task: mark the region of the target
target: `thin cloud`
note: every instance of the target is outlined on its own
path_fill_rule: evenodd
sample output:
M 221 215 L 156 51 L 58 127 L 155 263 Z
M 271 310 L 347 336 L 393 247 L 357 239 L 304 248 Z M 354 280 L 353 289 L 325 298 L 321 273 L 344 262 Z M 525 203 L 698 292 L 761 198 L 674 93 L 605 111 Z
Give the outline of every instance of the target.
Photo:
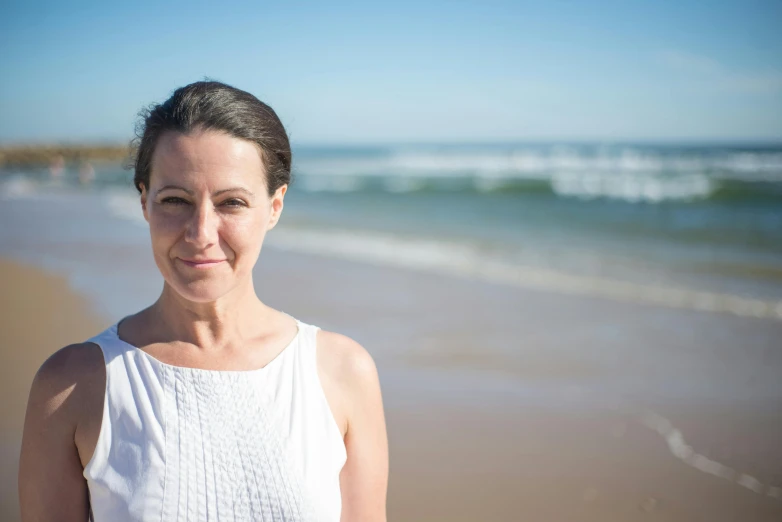
M 676 50 L 668 50 L 660 54 L 660 60 L 670 68 L 682 72 L 688 73 L 694 78 L 707 81 L 718 89 L 734 92 L 753 94 L 773 94 L 782 93 L 782 71 L 776 70 L 757 72 L 738 71 L 731 69 L 714 59 L 704 56 Z

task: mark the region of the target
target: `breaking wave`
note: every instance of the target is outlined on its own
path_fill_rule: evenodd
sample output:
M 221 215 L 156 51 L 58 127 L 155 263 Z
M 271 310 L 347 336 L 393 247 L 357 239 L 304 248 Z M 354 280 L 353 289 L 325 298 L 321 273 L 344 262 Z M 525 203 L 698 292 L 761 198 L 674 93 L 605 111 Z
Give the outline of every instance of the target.
M 570 198 L 589 199 L 603 198 L 634 202 L 655 203 L 667 201 L 732 200 L 782 200 L 782 151 L 777 149 L 741 150 L 713 148 L 673 149 L 661 147 L 549 146 L 529 147 L 449 146 L 451 147 L 326 150 L 303 150 L 295 160 L 299 184 L 307 191 L 353 192 L 378 190 L 394 193 L 434 191 L 538 193 Z

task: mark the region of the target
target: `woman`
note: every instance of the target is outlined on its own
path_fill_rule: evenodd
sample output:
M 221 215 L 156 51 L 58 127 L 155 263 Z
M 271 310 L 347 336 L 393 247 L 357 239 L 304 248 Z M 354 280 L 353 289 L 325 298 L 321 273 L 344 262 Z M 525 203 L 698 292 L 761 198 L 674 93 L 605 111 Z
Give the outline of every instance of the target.
M 358 343 L 340 334 L 323 331 L 264 304 L 255 294 L 252 275 L 266 233 L 278 223 L 290 178 L 291 152 L 285 130 L 273 110 L 246 92 L 215 82 L 198 82 L 179 89 L 164 104 L 152 106 L 144 117 L 135 163 L 135 182 L 150 231 L 153 255 L 165 283 L 159 299 L 148 308 L 126 318 L 89 341 L 60 349 L 40 367 L 32 385 L 25 424 L 19 478 L 23 521 L 108 521 L 139 520 L 384 521 L 388 468 L 387 442 L 379 383 L 373 359 Z

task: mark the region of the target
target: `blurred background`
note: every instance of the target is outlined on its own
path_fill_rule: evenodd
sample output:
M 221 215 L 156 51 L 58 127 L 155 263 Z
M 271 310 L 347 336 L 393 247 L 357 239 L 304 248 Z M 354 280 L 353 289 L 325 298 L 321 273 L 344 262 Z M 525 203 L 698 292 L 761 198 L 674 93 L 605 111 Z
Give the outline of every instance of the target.
M 47 356 L 63 345 L 83 340 L 154 301 L 162 287 L 129 169 L 124 169 L 138 111 L 191 81 L 211 78 L 247 90 L 276 109 L 293 142 L 294 174 L 280 225 L 268 236 L 254 276 L 260 299 L 309 323 L 350 335 L 366 347 L 378 363 L 390 436 L 389 520 L 561 520 L 782 520 L 782 30 L 782 2 L 715 1 L 711 2 L 331 2 L 242 3 L 170 2 L 4 2 L 0 9 L 0 350 L 3 372 L 2 501 L 8 520 L 17 518 L 15 479 L 26 396 L 34 372 Z

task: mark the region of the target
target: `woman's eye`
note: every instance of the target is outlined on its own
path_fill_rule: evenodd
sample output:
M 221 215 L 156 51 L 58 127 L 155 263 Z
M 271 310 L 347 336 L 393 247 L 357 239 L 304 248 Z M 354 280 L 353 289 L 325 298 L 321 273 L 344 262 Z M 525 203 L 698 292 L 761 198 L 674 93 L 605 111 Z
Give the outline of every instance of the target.
M 165 204 L 176 205 L 184 205 L 189 204 L 189 202 L 181 198 L 177 197 L 168 197 L 161 200 L 161 203 Z
M 222 203 L 223 206 L 234 207 L 243 207 L 247 205 L 242 200 L 236 199 L 235 199 L 229 199 Z

